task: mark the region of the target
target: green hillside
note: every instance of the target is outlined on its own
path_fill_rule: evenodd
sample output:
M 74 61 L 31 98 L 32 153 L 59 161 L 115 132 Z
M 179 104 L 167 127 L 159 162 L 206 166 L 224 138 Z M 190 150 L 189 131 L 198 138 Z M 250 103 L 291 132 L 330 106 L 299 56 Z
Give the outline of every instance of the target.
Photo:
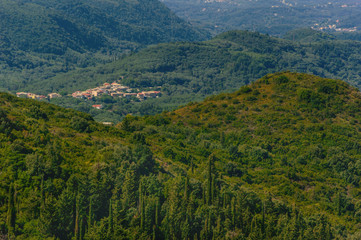
M 46 81 L 34 82 L 24 90 L 34 91 L 39 93 L 64 90 L 70 93 L 77 90 L 84 90 L 90 87 L 94 87 L 101 83 L 114 81 L 124 77 L 123 84 L 135 87 L 149 87 L 162 86 L 163 97 L 142 103 L 126 104 L 122 101 L 114 99 L 115 103 L 109 105 L 109 109 L 119 116 L 124 116 L 124 113 L 142 114 L 147 113 L 141 109 L 149 109 L 149 105 L 156 111 L 168 110 L 191 101 L 201 100 L 208 95 L 226 91 L 232 91 L 269 73 L 288 70 L 292 71 L 310 73 L 323 77 L 345 80 L 355 86 L 360 86 L 361 78 L 360 59 L 361 43 L 356 41 L 327 40 L 303 43 L 285 40 L 247 31 L 232 31 L 219 35 L 210 41 L 191 43 L 184 42 L 163 44 L 153 46 L 114 62 L 94 68 L 89 68 L 58 75 Z M 79 107 L 79 103 L 66 101 L 56 103 L 64 106 Z
M 89 115 L 32 100 L 20 99 L 7 94 L 0 94 L 1 110 L 0 149 L 0 233 L 2 238 L 33 239 L 260 239 L 356 239 L 360 236 L 358 224 L 360 216 L 360 147 L 361 95 L 358 90 L 341 81 L 325 79 L 310 75 L 291 73 L 281 73 L 266 76 L 249 86 L 243 87 L 234 93 L 213 96 L 200 103 L 192 103 L 173 112 L 147 117 L 128 117 L 116 128 L 103 126 L 93 121 Z
M 207 38 L 207 33 L 194 27 L 176 16 L 163 4 L 156 0 L 127 1 L 123 0 L 102 1 L 96 0 L 87 1 L 81 0 L 74 1 L 64 0 L 59 1 L 51 0 L 20 0 L 16 1 L 6 0 L 0 0 L 0 65 L 1 71 L 0 78 L 1 82 L 0 87 L 15 90 L 28 84 L 35 79 L 45 80 L 59 72 L 65 72 L 78 67 L 92 66 L 100 62 L 108 62 L 117 58 L 122 54 L 152 44 L 174 41 L 190 41 L 203 40 Z

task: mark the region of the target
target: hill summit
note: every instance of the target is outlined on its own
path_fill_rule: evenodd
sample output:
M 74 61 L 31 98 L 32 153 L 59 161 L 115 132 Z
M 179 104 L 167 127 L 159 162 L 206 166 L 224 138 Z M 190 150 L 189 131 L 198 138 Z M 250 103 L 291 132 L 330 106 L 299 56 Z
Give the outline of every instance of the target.
M 358 231 L 361 212 L 361 161 L 361 124 L 361 92 L 341 81 L 326 79 L 310 75 L 285 72 L 265 76 L 254 83 L 230 94 L 223 94 L 211 97 L 202 102 L 189 104 L 175 111 L 144 117 L 127 116 L 116 128 L 101 125 L 93 121 L 89 115 L 32 100 L 16 98 L 7 94 L 0 94 L 0 236 L 12 238 L 103 239 L 146 239 L 150 236 L 155 239 L 356 239 L 361 235 Z
M 360 109 L 361 97 L 359 90 L 342 81 L 321 78 L 313 75 L 285 72 L 265 76 L 254 83 L 230 94 L 222 94 L 208 98 L 202 102 L 190 104 L 173 112 L 138 120 L 133 123 L 139 131 L 145 125 L 143 132 L 147 137 L 146 142 L 152 145 L 156 155 L 168 160 L 168 163 L 177 163 L 190 169 L 195 168 L 193 176 L 197 178 L 205 174 L 210 155 L 214 156 L 216 169 L 224 181 L 252 189 L 262 196 L 269 194 L 275 199 L 282 200 L 301 209 L 303 213 L 309 216 L 313 213 L 325 214 L 336 229 L 343 225 L 352 230 L 354 226 L 345 222 L 346 218 L 356 220 L 355 215 L 361 209 L 359 200 L 361 172 L 359 157 L 361 153 L 361 145 L 359 140 L 361 136 L 361 113 Z M 154 130 L 145 123 L 163 126 Z

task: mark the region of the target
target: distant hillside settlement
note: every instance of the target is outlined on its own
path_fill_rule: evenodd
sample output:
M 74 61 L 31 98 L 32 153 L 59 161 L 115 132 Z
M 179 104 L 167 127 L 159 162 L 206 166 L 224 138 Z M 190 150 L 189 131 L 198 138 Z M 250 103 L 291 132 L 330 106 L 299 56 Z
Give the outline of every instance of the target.
M 91 89 L 88 89 L 84 91 L 77 91 L 71 94 L 72 97 L 80 99 L 90 99 L 101 96 L 105 95 L 109 95 L 113 97 L 125 98 L 129 98 L 133 97 L 137 98 L 141 101 L 145 100 L 148 98 L 157 98 L 161 96 L 161 91 L 139 91 L 139 89 L 134 89 L 127 86 L 124 86 L 118 83 L 114 82 L 110 84 L 105 82 L 102 86 Z M 51 93 L 46 96 L 44 95 L 40 95 L 32 93 L 24 92 L 19 92 L 15 94 L 19 97 L 39 100 L 48 99 L 59 98 L 63 96 L 57 93 Z
M 56 93 L 51 93 L 46 96 L 44 95 L 39 95 L 32 93 L 23 92 L 20 92 L 16 93 L 17 97 L 27 98 L 31 99 L 42 100 L 48 98 L 50 98 L 48 99 L 63 97 L 60 94 Z
M 105 82 L 102 86 L 91 89 L 88 89 L 84 91 L 77 91 L 73 93 L 72 92 L 72 97 L 76 98 L 87 99 L 91 99 L 94 97 L 99 97 L 103 95 L 109 95 L 113 97 L 126 98 L 128 98 L 135 97 L 142 101 L 148 98 L 156 98 L 162 95 L 160 91 L 139 91 L 139 89 L 133 89 L 115 82 L 114 82 L 110 84 Z

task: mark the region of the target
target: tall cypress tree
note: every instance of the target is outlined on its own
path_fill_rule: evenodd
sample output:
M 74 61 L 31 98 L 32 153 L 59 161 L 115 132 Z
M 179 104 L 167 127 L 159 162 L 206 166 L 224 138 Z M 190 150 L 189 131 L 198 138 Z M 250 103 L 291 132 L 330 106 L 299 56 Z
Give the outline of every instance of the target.
M 216 194 L 216 182 L 215 184 L 216 180 L 214 174 L 212 177 L 212 184 L 211 188 L 212 186 L 211 191 L 212 191 L 211 194 L 211 200 L 213 204 L 215 204 Z
M 41 218 L 45 208 L 45 201 L 44 186 L 44 175 L 42 175 L 41 183 L 40 188 L 40 205 L 39 214 L 40 218 Z
M 214 154 L 211 154 L 208 159 L 208 174 L 207 179 L 208 177 L 207 188 L 207 204 L 210 205 L 212 204 L 212 176 L 213 166 L 215 159 L 215 158 Z
M 88 218 L 88 231 L 92 226 L 93 214 L 92 210 L 93 212 L 92 199 L 94 198 L 90 197 L 89 207 Z
M 155 217 L 155 226 L 158 227 L 159 227 L 159 214 L 160 208 L 160 204 L 159 200 L 160 201 L 158 197 L 156 199 Z
M 262 201 L 262 217 L 261 230 L 264 237 L 265 235 L 265 203 L 266 202 Z
M 110 199 L 109 205 L 109 209 L 108 224 L 108 238 L 111 239 L 113 234 L 113 214 L 112 203 L 112 199 Z
M 12 184 L 10 185 L 9 194 L 8 208 L 7 217 L 7 226 L 9 231 L 9 235 L 13 235 L 15 231 L 16 215 L 15 203 L 14 194 L 15 196 L 14 185 Z
M 80 219 L 79 213 L 80 203 L 79 203 L 80 201 L 79 192 L 76 197 L 76 208 L 75 225 L 74 230 L 75 240 L 79 240 L 80 239 L 79 232 L 79 217 Z
M 190 156 L 190 160 L 191 172 L 194 173 L 194 167 L 193 158 L 194 157 Z
M 140 180 L 139 187 L 139 205 L 140 221 L 140 226 L 143 231 L 144 229 L 144 223 L 145 219 L 144 208 L 144 200 L 142 187 L 142 183 Z
M 184 194 L 184 198 L 185 204 L 188 200 L 188 189 L 189 181 L 188 177 L 186 177 L 185 184 Z
M 236 220 L 236 208 L 235 199 L 233 196 L 231 203 L 231 209 L 232 221 L 232 225 L 234 231 Z
M 342 210 L 342 204 L 343 200 L 342 202 L 342 196 L 341 192 L 339 192 L 338 197 L 338 216 L 341 216 Z

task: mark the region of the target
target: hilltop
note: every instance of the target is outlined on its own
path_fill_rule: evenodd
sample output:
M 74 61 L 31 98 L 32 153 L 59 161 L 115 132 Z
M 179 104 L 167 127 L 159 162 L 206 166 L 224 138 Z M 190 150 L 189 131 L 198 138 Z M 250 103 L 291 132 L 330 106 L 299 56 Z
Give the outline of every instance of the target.
M 2 147 L 0 153 L 0 234 L 14 236 L 20 239 L 34 238 L 83 239 L 114 239 L 131 238 L 145 239 L 151 236 L 156 239 L 221 239 L 227 237 L 231 239 L 275 239 L 291 237 L 295 239 L 344 239 L 359 236 L 360 200 L 360 149 L 361 93 L 355 88 L 339 80 L 326 79 L 311 75 L 285 72 L 265 76 L 252 84 L 241 88 L 237 92 L 209 97 L 203 102 L 189 104 L 177 110 L 154 116 L 140 117 L 128 116 L 116 128 L 103 126 L 93 121 L 89 115 L 32 100 L 17 98 L 7 94 L 0 94 L 1 114 L 0 143 Z
M 279 73 L 265 76 L 254 83 L 230 94 L 223 94 L 211 97 L 200 103 L 191 103 L 180 109 L 159 116 L 135 119 L 133 125 L 139 134 L 143 133 L 157 156 L 162 156 L 170 164 L 178 163 L 192 172 L 191 176 L 204 176 L 210 155 L 214 156 L 215 165 L 221 180 L 252 189 L 265 197 L 270 196 L 278 200 L 282 199 L 290 205 L 299 207 L 304 215 L 319 213 L 325 214 L 332 223 L 331 229 L 342 229 L 341 224 L 352 230 L 358 220 L 356 212 L 360 211 L 358 197 L 360 193 L 360 174 L 359 170 L 360 142 L 360 113 L 361 93 L 356 89 L 339 80 L 325 79 L 311 75 L 292 73 Z M 309 239 L 305 235 L 301 239 Z M 150 123 L 159 127 L 149 126 Z

